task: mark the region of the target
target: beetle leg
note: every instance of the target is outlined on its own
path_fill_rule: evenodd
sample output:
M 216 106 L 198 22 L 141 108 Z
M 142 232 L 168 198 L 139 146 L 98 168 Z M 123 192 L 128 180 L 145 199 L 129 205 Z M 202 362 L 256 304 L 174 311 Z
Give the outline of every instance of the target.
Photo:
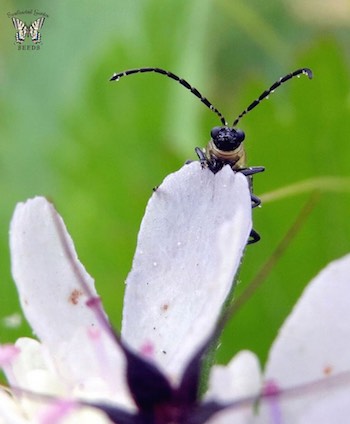
M 251 244 L 255 243 L 259 241 L 261 237 L 260 236 L 254 229 L 252 229 L 249 236 L 249 239 L 247 243 L 248 245 Z
M 198 157 L 201 164 L 202 168 L 204 168 L 208 167 L 208 160 L 205 153 L 201 148 L 197 147 L 196 146 L 195 151 Z
M 240 169 L 239 172 L 246 176 L 250 176 L 255 174 L 258 173 L 265 171 L 265 168 L 261 166 L 259 167 L 252 167 Z
M 252 208 L 258 207 L 261 203 L 260 197 L 259 199 L 256 195 L 255 195 L 252 193 L 251 192 L 251 196 Z

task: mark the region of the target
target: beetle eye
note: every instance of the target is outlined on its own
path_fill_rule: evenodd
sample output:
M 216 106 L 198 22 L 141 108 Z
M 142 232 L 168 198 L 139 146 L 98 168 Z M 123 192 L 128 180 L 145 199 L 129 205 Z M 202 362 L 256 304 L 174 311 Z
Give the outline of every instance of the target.
M 218 126 L 214 127 L 211 131 L 211 135 L 212 139 L 215 139 L 218 135 L 220 131 L 223 128 L 221 127 Z
M 244 131 L 240 130 L 236 130 L 236 135 L 237 141 L 241 142 L 245 139 L 245 135 Z

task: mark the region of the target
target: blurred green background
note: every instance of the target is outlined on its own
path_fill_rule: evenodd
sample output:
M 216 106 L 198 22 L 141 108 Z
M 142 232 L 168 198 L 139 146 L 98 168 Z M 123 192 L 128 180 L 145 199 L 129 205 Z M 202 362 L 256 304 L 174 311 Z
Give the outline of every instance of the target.
M 266 172 L 255 177 L 255 191 L 258 195 L 302 181 L 323 176 L 350 177 L 350 148 L 349 45 L 350 5 L 339 0 L 271 1 L 247 0 L 108 1 L 52 2 L 1 2 L 0 167 L 0 282 L 0 341 L 10 341 L 31 331 L 24 323 L 17 329 L 9 328 L 3 318 L 20 311 L 10 272 L 8 241 L 9 222 L 16 203 L 40 193 L 53 199 L 74 239 L 81 260 L 96 281 L 96 285 L 114 325 L 119 329 L 124 282 L 131 265 L 139 225 L 152 190 L 165 176 L 181 167 L 186 159 L 195 159 L 194 147 L 207 144 L 211 127 L 219 124 L 217 117 L 187 91 L 169 79 L 153 74 L 132 76 L 117 83 L 108 82 L 114 72 L 141 66 L 156 66 L 168 69 L 188 80 L 213 102 L 230 123 L 258 95 L 279 77 L 299 67 L 310 66 L 315 74 L 311 82 L 305 77 L 290 81 L 241 121 L 240 126 L 245 132 L 249 165 L 265 165 Z M 264 360 L 279 327 L 309 280 L 328 262 L 350 251 L 350 186 L 331 184 L 330 189 L 323 190 L 320 200 L 297 236 L 257 293 L 232 320 L 224 334 L 217 358 L 225 363 L 241 348 L 253 349 Z M 262 236 L 261 243 L 248 247 L 241 269 L 239 291 L 246 287 L 288 229 L 309 196 L 309 192 L 268 203 L 254 213 L 254 226 Z M 19 51 L 14 43 L 15 31 L 7 14 L 29 8 L 36 9 L 49 15 L 42 29 L 42 45 L 39 51 Z M 31 15 L 23 19 L 31 23 Z

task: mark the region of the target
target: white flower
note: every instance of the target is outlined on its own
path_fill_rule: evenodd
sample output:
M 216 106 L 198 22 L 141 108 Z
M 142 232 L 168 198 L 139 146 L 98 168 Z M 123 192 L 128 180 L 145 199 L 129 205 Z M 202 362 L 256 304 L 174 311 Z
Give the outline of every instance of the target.
M 11 226 L 12 268 L 24 313 L 40 341 L 21 339 L 14 346 L 3 346 L 0 350 L 0 363 L 13 390 L 13 395 L 0 390 L 0 423 L 27 424 L 83 423 L 154 424 L 176 423 L 181 424 L 266 424 L 306 424 L 347 423 L 349 415 L 350 345 L 350 255 L 332 263 L 311 282 L 284 325 L 271 349 L 269 358 L 263 374 L 255 354 L 247 351 L 241 352 L 226 366 L 213 366 L 208 391 L 201 402 L 197 398 L 202 355 L 212 340 L 223 303 L 232 289 L 232 283 L 251 229 L 250 197 L 246 179 L 227 167 L 215 175 L 193 162 L 167 178 L 152 196 L 142 223 L 132 270 L 128 276 L 123 315 L 122 342 L 111 330 L 105 315 L 99 304 L 92 280 L 78 260 L 71 240 L 62 221 L 48 202 L 40 197 L 17 206 Z
M 211 422 L 222 423 L 293 424 L 348 424 L 350 414 L 350 254 L 331 263 L 317 276 L 309 284 L 284 324 L 271 348 L 264 373 L 260 373 L 253 354 L 244 353 L 246 364 L 241 360 L 237 371 L 237 364 L 230 365 L 224 369 L 216 367 L 212 369 L 211 385 L 215 387 L 224 384 L 218 400 L 233 402 L 239 400 L 236 387 L 241 380 L 247 396 L 254 394 L 254 388 L 261 377 L 265 382 L 261 389 L 262 397 L 259 408 L 245 408 L 245 415 L 238 421 L 236 417 L 237 413 L 235 409 L 220 412 L 223 420 L 219 421 L 215 417 Z M 228 372 L 233 376 L 229 382 Z
M 350 414 L 350 254 L 329 264 L 307 287 L 290 315 L 280 330 L 279 334 L 270 351 L 265 371 L 265 379 L 272 382 L 282 391 L 291 387 L 311 385 L 299 395 L 283 398 L 279 401 L 275 400 L 275 404 L 270 411 L 262 410 L 263 415 L 279 412 L 283 423 L 348 423 Z
M 77 399 L 89 401 L 101 409 L 96 409 L 92 418 L 84 418 L 84 422 L 110 421 L 102 416 L 102 409 L 116 422 L 144 422 L 156 413 L 158 422 L 163 423 L 181 414 L 185 416 L 196 415 L 196 423 L 204 422 L 203 414 L 212 415 L 216 406 L 199 409 L 196 398 L 199 381 L 199 368 L 202 348 L 209 343 L 224 302 L 230 292 L 251 228 L 251 213 L 250 196 L 246 178 L 227 167 L 215 175 L 195 162 L 168 177 L 152 196 L 142 223 L 132 270 L 128 278 L 123 315 L 122 343 L 112 334 L 104 313 L 97 305 L 97 296 L 93 281 L 78 260 L 71 240 L 60 217 L 44 198 L 35 198 L 17 206 L 11 225 L 10 238 L 13 276 L 17 286 L 23 311 L 40 342 L 21 338 L 16 344 L 18 351 L 1 363 L 11 386 L 22 388 L 22 395 L 15 398 L 20 407 L 15 410 L 10 422 L 57 422 L 64 417 L 67 422 L 82 422 L 81 414 L 86 412 Z M 24 389 L 61 399 L 43 411 L 42 406 L 50 403 L 48 398 L 23 393 Z M 5 403 L 13 401 L 5 393 L 1 393 Z M 130 347 L 137 355 L 130 352 Z

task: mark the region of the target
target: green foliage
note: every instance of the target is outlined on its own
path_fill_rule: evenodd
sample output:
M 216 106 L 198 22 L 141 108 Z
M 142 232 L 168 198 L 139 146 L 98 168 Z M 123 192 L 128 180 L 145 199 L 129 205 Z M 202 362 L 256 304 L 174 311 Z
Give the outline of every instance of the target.
M 243 119 L 239 125 L 245 131 L 249 165 L 264 165 L 268 170 L 255 178 L 255 193 L 260 194 L 317 176 L 349 176 L 349 71 L 342 45 L 343 36 L 336 27 L 325 35 L 297 19 L 288 9 L 282 9 L 276 0 L 275 9 L 262 7 L 262 2 L 195 1 L 159 2 L 152 0 L 131 2 L 107 1 L 100 5 L 86 0 L 79 3 L 63 1 L 50 4 L 41 0 L 36 7 L 49 15 L 43 28 L 43 44 L 38 52 L 21 52 L 13 44 L 15 32 L 5 12 L 18 10 L 18 4 L 7 3 L 3 15 L 1 50 L 4 61 L 0 101 L 1 162 L 0 243 L 1 318 L 20 310 L 11 277 L 8 250 L 8 228 L 12 212 L 17 202 L 38 194 L 45 195 L 53 199 L 75 241 L 80 258 L 95 279 L 99 292 L 115 326 L 119 328 L 124 281 L 131 265 L 139 224 L 152 189 L 169 173 L 179 168 L 187 158 L 195 158 L 194 147 L 206 145 L 211 127 L 218 124 L 216 117 L 184 89 L 159 75 L 137 75 L 113 84 L 107 80 L 114 72 L 141 66 L 159 66 L 171 70 L 187 79 L 215 104 L 231 122 L 244 107 L 281 75 L 302 66 L 312 67 L 315 77 L 311 82 L 305 77 L 291 81 Z M 278 329 L 308 281 L 327 263 L 349 251 L 349 193 L 326 192 L 299 234 L 258 293 L 232 321 L 224 336 L 219 358 L 225 362 L 240 348 L 251 348 L 264 358 Z M 265 205 L 254 213 L 254 225 L 263 237 L 258 245 L 248 247 L 241 271 L 242 288 L 248 283 L 285 233 L 309 195 L 305 193 Z M 9 341 L 31 331 L 23 327 L 13 330 L 0 325 L 0 341 Z

